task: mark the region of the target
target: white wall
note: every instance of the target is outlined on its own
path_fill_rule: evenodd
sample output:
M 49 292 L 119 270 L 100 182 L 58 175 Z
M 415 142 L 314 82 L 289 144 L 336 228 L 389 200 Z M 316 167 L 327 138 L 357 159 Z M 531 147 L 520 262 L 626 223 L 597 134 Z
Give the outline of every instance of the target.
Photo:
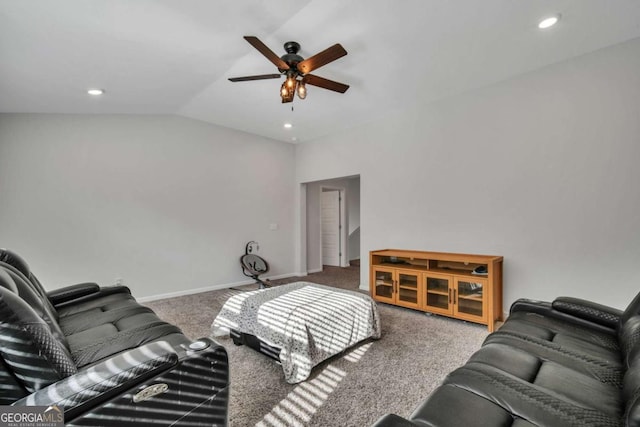
M 354 231 L 360 227 L 360 180 L 359 176 L 354 178 L 350 178 L 346 180 L 346 190 L 348 195 L 347 200 L 347 209 L 349 226 L 348 231 L 349 235 L 352 235 Z
M 306 186 L 306 198 L 307 202 L 306 211 L 306 255 L 307 269 L 309 273 L 322 271 L 321 232 L 321 217 L 320 198 L 321 188 L 319 183 L 308 183 Z
M 335 189 L 345 190 L 347 222 L 347 228 L 349 236 L 360 224 L 360 192 L 359 177 L 351 177 L 347 178 L 338 178 L 306 183 L 306 198 L 307 202 L 306 217 L 307 267 L 309 272 L 322 271 L 321 240 L 320 199 L 320 194 L 323 187 Z M 348 246 L 347 251 L 350 256 L 355 253 L 359 254 L 359 241 L 358 247 L 354 248 Z M 349 257 L 349 260 L 357 258 L 359 256 Z M 350 239 L 348 243 L 352 243 Z
M 505 310 L 518 297 L 549 299 L 561 294 L 580 296 L 623 308 L 638 291 L 640 283 L 640 166 L 640 39 L 596 52 L 488 87 L 310 143 L 296 146 L 296 180 L 300 183 L 332 177 L 361 174 L 362 269 L 360 286 L 368 288 L 368 250 L 395 248 L 504 255 Z
M 241 273 L 238 260 L 248 240 L 260 241 L 260 253 L 270 263 L 272 276 L 294 273 L 293 233 L 294 167 L 294 149 L 291 145 L 184 118 L 164 116 L 18 115 L 3 114 L 0 120 L 0 247 L 12 248 L 25 257 L 44 285 L 50 289 L 80 281 L 95 280 L 102 284 L 112 284 L 121 277 L 139 298 L 249 280 Z M 271 223 L 279 224 L 276 231 L 268 229 Z
M 348 247 L 349 255 L 349 261 L 360 259 L 360 177 L 347 180 L 347 192 L 349 195 L 347 202 L 347 211 L 349 215 L 349 243 Z

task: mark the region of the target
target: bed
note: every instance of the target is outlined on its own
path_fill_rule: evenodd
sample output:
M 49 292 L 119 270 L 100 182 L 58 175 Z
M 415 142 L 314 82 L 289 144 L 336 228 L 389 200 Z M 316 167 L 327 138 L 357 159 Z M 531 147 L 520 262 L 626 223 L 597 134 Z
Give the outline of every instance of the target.
M 212 325 L 212 333 L 217 336 L 230 334 L 237 343 L 246 343 L 281 362 L 286 382 L 293 384 L 301 382 L 308 378 L 313 367 L 325 360 L 368 338 L 376 339 L 380 338 L 380 322 L 376 304 L 368 295 L 307 282 L 297 282 L 291 284 L 242 293 L 231 297 L 225 303 Z

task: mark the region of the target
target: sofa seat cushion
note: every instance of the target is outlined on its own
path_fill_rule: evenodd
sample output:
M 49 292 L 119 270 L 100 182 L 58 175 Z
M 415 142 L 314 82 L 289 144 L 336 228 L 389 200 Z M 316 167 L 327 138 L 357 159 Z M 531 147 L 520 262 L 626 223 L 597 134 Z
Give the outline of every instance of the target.
M 78 313 L 60 318 L 59 323 L 61 329 L 66 336 L 68 336 L 106 324 L 119 322 L 122 323 L 128 318 L 146 313 L 154 313 L 151 309 L 136 303 L 137 304 L 127 304 L 116 308 L 110 309 L 103 307 L 97 307 Z
M 561 331 L 553 331 L 543 327 L 516 319 L 512 320 L 508 320 L 497 332 L 497 336 L 508 335 L 518 338 L 524 337 L 533 342 L 547 342 L 553 347 L 560 347 L 569 351 L 588 355 L 602 360 L 620 362 L 620 350 L 603 346 L 598 342 L 592 342 Z
M 552 363 L 571 370 L 606 385 L 617 389 L 622 385 L 623 375 L 622 367 L 605 365 L 597 361 L 574 357 L 560 352 L 548 351 L 541 347 L 519 348 L 519 342 L 508 339 L 501 342 L 497 339 L 485 345 L 468 360 L 472 362 L 484 363 L 498 368 L 508 373 L 533 383 L 544 363 Z
M 470 362 L 453 372 L 445 379 L 444 385 L 453 385 L 466 390 L 496 404 L 511 414 L 514 419 L 519 418 L 539 426 L 619 426 L 621 411 L 619 402 L 603 402 L 594 407 L 583 399 L 575 400 L 563 390 L 550 390 L 548 376 L 551 372 L 542 370 L 545 365 L 541 365 L 541 384 L 537 384 L 537 378 L 533 383 L 519 378 L 500 369 L 483 363 Z M 594 401 L 599 397 L 598 393 L 602 392 L 601 387 L 608 387 L 583 376 L 588 388 L 583 392 L 595 394 Z M 544 369 L 567 369 L 556 365 Z M 477 420 L 481 420 L 481 414 L 476 414 Z M 569 375 L 578 375 L 576 372 Z
M 556 395 L 562 399 L 573 402 L 584 407 L 596 409 L 615 416 L 619 416 L 623 405 L 620 398 L 620 388 L 616 385 L 603 382 L 581 364 L 574 364 L 566 366 L 537 357 L 520 349 L 498 344 L 489 344 L 478 351 L 469 360 L 469 366 L 480 364 L 522 380 L 522 384 L 534 385 L 545 390 L 550 394 Z
M 609 355 L 616 358 L 611 360 L 589 354 L 582 353 L 573 349 L 568 349 L 552 342 L 524 336 L 515 336 L 509 333 L 502 333 L 498 332 L 489 336 L 485 341 L 484 347 L 495 344 L 501 344 L 510 347 L 519 349 L 540 359 L 551 361 L 566 367 L 570 367 L 575 370 L 586 374 L 605 384 L 610 384 L 620 388 L 624 372 L 624 368 L 619 356 Z
M 516 416 L 510 411 L 499 404 L 454 384 L 446 384 L 441 386 L 432 393 L 426 401 L 416 408 L 410 417 L 411 422 L 417 426 L 428 426 L 449 427 L 472 426 L 482 425 L 500 427 L 530 427 L 535 425 Z
M 152 342 L 169 339 L 174 343 L 178 344 L 191 342 L 188 338 L 184 336 L 179 328 L 159 319 L 156 314 L 149 310 L 148 312 L 143 312 L 91 327 L 67 336 L 72 358 L 79 368 L 94 363 L 119 352 Z
M 559 395 L 564 400 L 570 401 L 587 408 L 595 409 L 613 416 L 618 417 L 622 414 L 623 405 L 619 388 L 610 384 L 606 384 L 577 371 L 551 362 L 545 362 L 541 366 L 533 384 L 547 390 L 551 393 Z
M 559 319 L 551 316 L 546 316 L 536 313 L 517 311 L 511 314 L 508 319 L 508 323 L 513 322 L 519 323 L 521 328 L 525 324 L 529 326 L 527 332 L 531 332 L 537 335 L 541 333 L 546 333 L 554 336 L 559 335 L 568 336 L 580 339 L 614 351 L 619 351 L 619 345 L 616 331 L 604 332 L 602 328 L 598 327 L 591 328 L 583 324 L 572 323 L 563 319 Z
M 96 312 L 96 309 L 103 312 L 121 308 L 124 307 L 139 306 L 140 305 L 130 293 L 126 292 L 119 292 L 115 293 L 101 293 L 90 299 L 77 302 L 56 308 L 60 320 L 66 317 L 81 314 L 90 311 Z
M 555 352 L 582 359 L 599 361 L 605 365 L 616 366 L 621 366 L 622 361 L 620 349 L 614 349 L 608 346 L 602 345 L 601 341 L 591 341 L 590 336 L 580 337 L 560 331 L 556 331 L 518 319 L 509 318 L 497 332 L 488 336 L 485 342 L 512 342 L 515 347 L 524 346 L 531 348 L 539 348 L 551 355 Z

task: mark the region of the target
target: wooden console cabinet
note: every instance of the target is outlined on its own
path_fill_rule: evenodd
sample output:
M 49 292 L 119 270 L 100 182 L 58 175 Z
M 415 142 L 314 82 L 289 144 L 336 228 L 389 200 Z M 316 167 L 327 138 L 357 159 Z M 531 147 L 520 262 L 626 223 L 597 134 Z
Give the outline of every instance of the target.
M 371 296 L 378 301 L 470 321 L 487 325 L 490 332 L 494 331 L 496 321 L 502 320 L 502 271 L 503 257 L 499 256 L 462 254 L 385 249 L 370 252 L 370 286 Z M 485 267 L 488 273 L 480 275 L 471 273 L 478 267 Z

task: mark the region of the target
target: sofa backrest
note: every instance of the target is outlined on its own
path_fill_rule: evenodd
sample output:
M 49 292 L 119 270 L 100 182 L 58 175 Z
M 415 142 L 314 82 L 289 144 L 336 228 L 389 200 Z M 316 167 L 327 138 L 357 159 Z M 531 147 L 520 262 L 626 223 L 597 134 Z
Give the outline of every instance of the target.
M 625 322 L 621 324 L 619 332 L 620 342 L 620 346 L 624 360 L 626 370 L 623 380 L 623 386 L 622 395 L 625 406 L 624 422 L 623 425 L 627 426 L 640 427 L 640 315 L 635 315 L 626 318 Z
M 14 252 L 10 250 L 4 248 L 0 248 L 0 262 L 2 262 L 12 266 L 21 272 L 28 277 L 29 273 L 29 269 L 28 265 L 24 259 Z
M 21 256 L 10 250 L 4 248 L 0 248 L 0 263 L 4 263 L 5 267 L 10 266 L 17 274 L 22 276 L 23 279 L 41 299 L 44 306 L 51 316 L 58 320 L 58 314 L 54 307 L 48 298 L 46 291 L 37 278 L 31 271 L 28 264 Z
M 33 287 L 31 282 L 20 272 L 12 266 L 4 263 L 0 262 L 0 269 L 7 273 L 10 277 L 16 288 L 15 293 L 27 303 L 34 311 L 37 315 L 49 325 L 51 332 L 60 343 L 68 349 L 68 343 L 58 323 L 58 313 L 52 306 L 48 298 L 45 295 L 44 297 Z
M 16 398 L 16 396 L 24 396 L 28 394 L 27 390 L 15 376 L 12 369 L 6 365 L 3 358 L 0 358 L 0 384 L 3 384 L 0 388 L 0 405 L 10 405 Z M 17 292 L 17 287 L 7 272 L 0 268 L 0 288 L 2 288 L 15 293 Z M 0 339 L 0 345 L 4 346 L 4 335 Z M 0 317 L 0 330 L 2 327 L 3 319 Z
M 635 360 L 640 358 L 640 315 L 636 315 L 627 319 L 625 323 L 621 325 L 619 332 L 619 342 L 626 369 L 628 369 Z
M 622 330 L 622 326 L 632 317 L 640 314 L 640 293 L 638 293 L 624 311 L 619 320 L 619 326 L 618 328 L 619 334 Z
M 628 370 L 625 374 L 623 382 L 623 401 L 625 405 L 624 421 L 622 425 L 630 427 L 640 427 L 640 358 L 637 357 L 632 360 Z
M 14 272 L 4 266 L 0 268 L 0 378 L 2 382 L 0 389 L 0 404 L 8 404 L 77 372 L 77 368 L 72 359 L 64 338 L 56 322 L 50 318 L 45 321 L 46 313 L 38 304 L 41 300 L 25 283 L 16 283 L 16 279 L 23 280 Z M 52 325 L 57 329 L 56 335 L 52 331 Z

